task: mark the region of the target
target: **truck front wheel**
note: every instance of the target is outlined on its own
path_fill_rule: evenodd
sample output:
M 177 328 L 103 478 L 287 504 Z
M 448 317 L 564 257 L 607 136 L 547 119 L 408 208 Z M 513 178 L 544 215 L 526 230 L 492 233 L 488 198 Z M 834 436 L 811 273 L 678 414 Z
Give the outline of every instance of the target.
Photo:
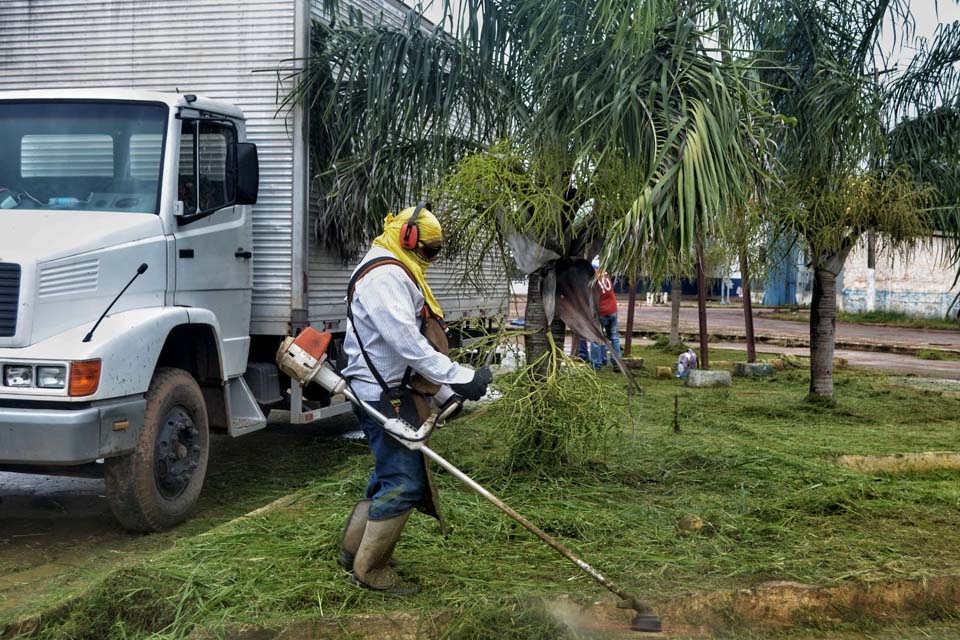
M 186 520 L 198 501 L 206 473 L 209 451 L 209 434 L 206 408 L 199 385 L 187 371 L 174 368 L 158 368 L 154 375 L 146 395 L 146 409 L 144 422 L 135 450 L 129 455 L 108 459 L 105 463 L 107 497 L 114 515 L 124 528 L 137 531 L 160 531 L 174 526 Z

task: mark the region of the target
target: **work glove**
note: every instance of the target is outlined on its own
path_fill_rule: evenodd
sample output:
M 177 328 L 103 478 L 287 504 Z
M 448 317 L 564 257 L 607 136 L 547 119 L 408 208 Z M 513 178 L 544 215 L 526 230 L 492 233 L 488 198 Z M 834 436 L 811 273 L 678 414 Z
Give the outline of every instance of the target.
M 486 394 L 487 388 L 493 377 L 491 370 L 486 365 L 474 371 L 473 377 L 469 382 L 449 385 L 453 392 L 467 399 L 475 401 L 478 400 Z

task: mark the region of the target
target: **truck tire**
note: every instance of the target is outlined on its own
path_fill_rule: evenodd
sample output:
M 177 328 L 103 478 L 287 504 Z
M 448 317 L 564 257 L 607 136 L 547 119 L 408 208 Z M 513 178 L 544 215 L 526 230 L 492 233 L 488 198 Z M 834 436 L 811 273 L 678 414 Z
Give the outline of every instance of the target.
M 168 529 L 186 520 L 196 505 L 205 479 L 209 453 L 209 433 L 206 407 L 199 385 L 187 371 L 174 368 L 157 368 L 147 392 L 145 417 L 136 448 L 131 454 L 105 460 L 106 493 L 113 514 L 123 527 L 135 531 L 150 532 Z

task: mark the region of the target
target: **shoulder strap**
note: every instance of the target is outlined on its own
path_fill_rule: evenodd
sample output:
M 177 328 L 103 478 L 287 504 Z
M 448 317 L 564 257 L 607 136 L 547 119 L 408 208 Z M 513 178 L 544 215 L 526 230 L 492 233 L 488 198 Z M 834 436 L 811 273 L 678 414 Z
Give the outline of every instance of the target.
M 348 302 L 352 302 L 355 287 L 357 282 L 364 277 L 371 271 L 377 267 L 390 265 L 399 266 L 412 281 L 414 279 L 408 268 L 400 261 L 395 258 L 383 256 L 372 259 L 358 267 L 348 284 L 347 296 Z
M 393 265 L 401 267 L 410 279 L 414 279 L 408 268 L 400 261 L 390 257 L 383 256 L 372 259 L 358 267 L 348 284 L 347 299 L 347 316 L 349 320 L 362 355 L 368 368 L 371 372 L 382 390 L 386 392 L 391 389 L 374 365 L 365 348 L 357 330 L 352 313 L 352 303 L 354 291 L 357 282 L 375 268 L 387 265 Z M 405 370 L 400 386 L 404 387 L 408 384 L 413 372 L 409 365 Z M 424 309 L 428 309 L 426 304 L 421 311 L 421 317 L 423 317 Z

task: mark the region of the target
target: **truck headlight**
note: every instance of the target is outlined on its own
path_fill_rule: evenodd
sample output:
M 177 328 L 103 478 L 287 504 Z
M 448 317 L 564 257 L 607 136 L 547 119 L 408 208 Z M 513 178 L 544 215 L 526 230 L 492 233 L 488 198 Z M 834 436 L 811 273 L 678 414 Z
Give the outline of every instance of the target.
M 48 389 L 63 389 L 66 385 L 66 368 L 62 366 L 38 366 L 36 370 L 36 383 L 37 387 Z
M 17 365 L 7 365 L 3 367 L 3 385 L 9 387 L 28 388 L 33 386 L 33 369 L 31 366 Z

